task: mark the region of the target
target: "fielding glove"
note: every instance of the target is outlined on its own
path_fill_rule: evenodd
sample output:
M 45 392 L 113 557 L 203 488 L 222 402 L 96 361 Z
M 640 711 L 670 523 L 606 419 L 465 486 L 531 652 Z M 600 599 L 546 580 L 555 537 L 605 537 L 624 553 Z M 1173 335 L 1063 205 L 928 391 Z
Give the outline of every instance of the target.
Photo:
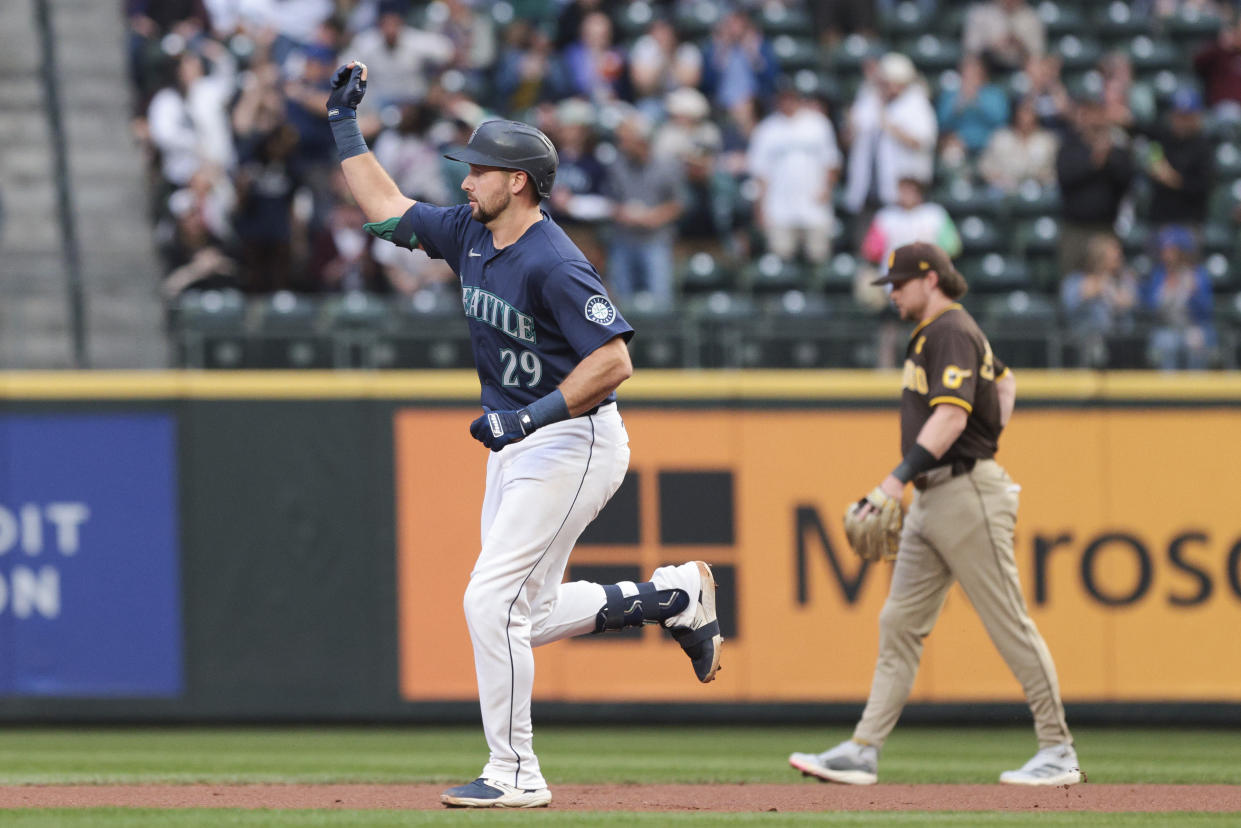
M 850 545 L 859 556 L 867 561 L 892 560 L 897 556 L 903 520 L 903 507 L 900 501 L 886 494 L 879 486 L 865 497 L 847 507 L 844 519 L 844 529 Z M 872 508 L 863 515 L 861 511 L 868 503 Z

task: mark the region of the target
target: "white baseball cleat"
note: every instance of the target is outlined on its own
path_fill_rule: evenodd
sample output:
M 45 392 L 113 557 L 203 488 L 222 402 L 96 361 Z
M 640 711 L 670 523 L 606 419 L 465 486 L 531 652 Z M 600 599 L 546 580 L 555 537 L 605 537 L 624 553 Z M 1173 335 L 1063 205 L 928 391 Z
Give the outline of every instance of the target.
M 716 585 L 709 565 L 702 561 L 695 561 L 699 577 L 700 585 L 697 597 L 695 614 L 689 626 L 669 628 L 671 633 L 689 657 L 696 675 L 700 682 L 707 683 L 713 680 L 718 672 L 723 639 L 717 617 L 716 602 Z
M 553 798 L 548 788 L 530 789 L 520 789 L 497 780 L 481 777 L 468 784 L 448 789 L 441 794 L 441 802 L 448 807 L 487 808 L 535 808 L 548 806 Z
M 878 750 L 874 746 L 861 744 L 852 740 L 848 740 L 820 754 L 794 753 L 789 756 L 789 765 L 807 775 L 813 776 L 824 781 L 855 785 L 868 785 L 877 783 L 877 768 Z
M 1040 749 L 1022 768 L 1003 772 L 1000 776 L 1000 782 L 1010 784 L 1032 786 L 1052 786 L 1078 784 L 1084 780 L 1084 776 L 1080 769 L 1075 749 L 1071 743 L 1065 743 Z

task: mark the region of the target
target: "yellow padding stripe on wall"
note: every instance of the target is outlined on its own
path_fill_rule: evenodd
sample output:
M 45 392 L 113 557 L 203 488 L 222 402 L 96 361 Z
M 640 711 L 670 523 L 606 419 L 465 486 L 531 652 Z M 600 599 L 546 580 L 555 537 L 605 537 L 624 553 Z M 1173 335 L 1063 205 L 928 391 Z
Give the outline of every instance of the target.
M 62 372 L 0 372 L 0 399 L 299 399 L 348 398 L 476 400 L 480 390 L 473 371 L 156 371 L 70 371 Z M 622 399 L 643 400 L 863 400 L 894 401 L 899 397 L 900 373 L 893 371 L 674 371 L 640 370 L 621 388 Z M 1193 373 L 1057 371 L 1016 370 L 1018 400 L 1057 399 L 1088 399 L 1241 401 L 1241 375 L 1232 373 Z

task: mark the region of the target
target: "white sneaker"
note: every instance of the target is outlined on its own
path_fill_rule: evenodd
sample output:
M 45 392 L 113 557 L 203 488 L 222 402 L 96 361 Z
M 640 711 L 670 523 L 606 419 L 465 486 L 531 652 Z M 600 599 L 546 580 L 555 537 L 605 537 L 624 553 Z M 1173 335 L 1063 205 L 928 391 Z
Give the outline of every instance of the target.
M 1076 784 L 1084 781 L 1084 776 L 1078 764 L 1078 759 L 1072 743 L 1065 743 L 1040 749 L 1022 768 L 1003 772 L 1000 776 L 1000 782 L 1009 784 L 1033 786 L 1052 786 Z
M 878 750 L 873 746 L 861 744 L 849 739 L 821 754 L 793 753 L 789 758 L 789 764 L 806 775 L 813 776 L 825 781 L 856 785 L 868 785 L 877 783 L 877 768 Z
M 552 797 L 549 788 L 529 789 L 520 789 L 497 780 L 481 777 L 468 784 L 451 788 L 443 792 L 441 796 L 442 803 L 449 807 L 490 808 L 528 808 L 545 807 L 550 804 Z
M 716 584 L 709 565 L 702 561 L 694 561 L 675 567 L 660 567 L 651 577 L 659 588 L 677 588 L 685 590 L 691 599 L 686 611 L 662 622 L 689 657 L 696 676 L 701 683 L 712 682 L 719 670 L 721 650 L 723 641 L 716 609 Z

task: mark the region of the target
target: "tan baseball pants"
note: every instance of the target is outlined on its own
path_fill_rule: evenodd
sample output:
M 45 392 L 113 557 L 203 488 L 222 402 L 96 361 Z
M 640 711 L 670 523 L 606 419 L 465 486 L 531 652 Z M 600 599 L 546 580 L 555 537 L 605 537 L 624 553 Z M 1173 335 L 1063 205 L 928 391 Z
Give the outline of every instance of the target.
M 926 489 L 916 492 L 903 530 L 889 595 L 880 614 L 879 654 L 868 701 L 854 733 L 854 740 L 881 747 L 897 722 L 912 687 L 921 656 L 924 638 L 931 632 L 952 584 L 959 581 L 996 647 L 1020 683 L 1032 712 L 1040 748 L 1071 741 L 1051 655 L 1029 614 L 1021 589 L 1012 546 L 1018 502 L 1018 488 L 1002 467 L 992 460 L 978 462 L 972 471 L 952 478 L 948 469 L 932 470 Z

